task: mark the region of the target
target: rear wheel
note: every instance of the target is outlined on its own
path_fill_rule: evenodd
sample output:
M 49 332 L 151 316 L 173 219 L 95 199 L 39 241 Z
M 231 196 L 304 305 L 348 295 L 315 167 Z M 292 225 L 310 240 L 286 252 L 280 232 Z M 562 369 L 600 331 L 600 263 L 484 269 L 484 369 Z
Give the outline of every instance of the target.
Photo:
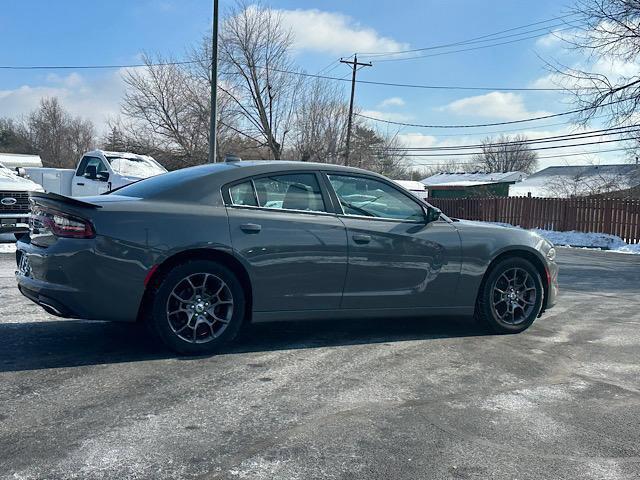
M 539 314 L 542 308 L 544 296 L 544 289 L 540 275 L 535 267 L 527 260 L 520 258 L 507 258 L 496 264 L 488 274 L 479 293 L 476 308 L 476 317 L 496 333 L 518 333 L 525 330 L 532 324 Z
M 176 266 L 162 279 L 153 300 L 150 316 L 148 320 L 153 331 L 169 348 L 181 354 L 194 355 L 202 355 L 214 353 L 222 346 L 235 338 L 243 322 L 245 311 L 245 296 L 242 286 L 233 272 L 224 266 L 210 260 L 195 260 Z

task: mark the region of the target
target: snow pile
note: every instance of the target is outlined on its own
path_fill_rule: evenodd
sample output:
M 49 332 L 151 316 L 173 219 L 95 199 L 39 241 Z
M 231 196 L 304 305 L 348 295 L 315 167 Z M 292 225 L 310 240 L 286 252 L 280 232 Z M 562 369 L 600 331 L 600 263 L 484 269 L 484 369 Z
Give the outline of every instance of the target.
M 13 253 L 16 251 L 16 247 L 15 243 L 0 243 L 0 253 Z
M 619 237 L 614 235 L 601 233 L 589 233 L 574 231 L 562 232 L 539 229 L 531 229 L 530 231 L 535 232 L 550 242 L 557 246 L 565 246 L 591 248 L 599 248 L 624 253 L 640 254 L 640 244 L 628 244 Z M 510 226 L 512 225 L 501 223 L 497 223 L 502 226 Z
M 556 245 L 565 245 L 581 247 L 587 247 L 600 248 L 612 250 L 616 250 L 621 247 L 628 246 L 620 237 L 614 235 L 599 233 L 588 233 L 575 231 L 561 232 L 537 229 L 533 229 L 533 231 L 539 234 L 551 242 Z

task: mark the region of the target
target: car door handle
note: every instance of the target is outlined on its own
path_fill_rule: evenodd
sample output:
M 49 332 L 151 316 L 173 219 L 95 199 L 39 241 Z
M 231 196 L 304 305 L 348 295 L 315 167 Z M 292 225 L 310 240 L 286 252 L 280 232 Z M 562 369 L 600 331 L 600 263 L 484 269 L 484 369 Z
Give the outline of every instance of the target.
M 262 227 L 258 224 L 251 223 L 248 223 L 240 225 L 240 229 L 244 232 L 250 234 L 255 234 L 260 232 Z
M 352 237 L 355 243 L 360 244 L 368 244 L 371 240 L 371 236 L 363 234 L 354 234 Z
M 82 183 L 79 182 L 75 184 L 78 186 L 83 186 L 86 184 Z

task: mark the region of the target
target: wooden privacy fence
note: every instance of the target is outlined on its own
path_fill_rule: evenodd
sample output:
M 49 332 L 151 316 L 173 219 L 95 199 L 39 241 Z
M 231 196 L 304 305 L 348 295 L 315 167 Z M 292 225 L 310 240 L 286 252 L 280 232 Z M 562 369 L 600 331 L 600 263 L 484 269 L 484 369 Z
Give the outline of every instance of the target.
M 536 228 L 559 231 L 575 231 L 614 234 L 620 237 L 628 243 L 635 244 L 640 243 L 640 199 L 571 198 L 497 197 L 499 198 L 431 198 L 427 200 L 449 216 L 464 219 L 506 223 L 527 228 Z

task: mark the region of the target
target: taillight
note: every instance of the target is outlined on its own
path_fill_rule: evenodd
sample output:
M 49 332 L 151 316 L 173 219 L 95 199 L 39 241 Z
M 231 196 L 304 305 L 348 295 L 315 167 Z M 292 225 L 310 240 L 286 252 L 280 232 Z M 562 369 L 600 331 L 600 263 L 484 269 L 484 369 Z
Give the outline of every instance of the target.
M 90 221 L 73 215 L 37 205 L 32 207 L 31 226 L 32 234 L 46 234 L 47 230 L 58 237 L 87 239 L 95 237 L 95 231 L 93 226 Z

